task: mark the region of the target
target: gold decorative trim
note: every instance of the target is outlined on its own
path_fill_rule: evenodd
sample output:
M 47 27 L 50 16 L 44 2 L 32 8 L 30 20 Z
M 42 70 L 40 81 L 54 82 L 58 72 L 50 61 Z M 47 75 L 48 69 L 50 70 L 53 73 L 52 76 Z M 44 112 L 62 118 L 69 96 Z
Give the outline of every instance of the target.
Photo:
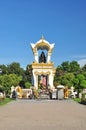
M 49 52 L 51 50 L 50 46 L 46 43 L 44 43 L 43 39 L 42 42 L 39 43 L 35 46 L 34 51 L 36 51 L 36 49 L 39 50 L 37 49 L 41 47 L 43 50 L 45 46 Z
M 48 70 L 47 72 L 41 71 L 42 72 L 35 71 L 34 74 L 38 75 L 42 75 L 42 74 L 46 75 L 46 74 L 50 75 L 50 72 Z
M 43 49 L 48 51 L 48 53 L 52 53 L 53 47 L 50 46 L 52 45 L 48 44 L 50 43 L 45 40 L 43 34 L 40 41 L 39 41 L 35 44 L 33 45 L 35 46 L 31 45 L 32 49 L 32 50 L 35 54 L 39 49 Z
M 56 70 L 56 68 L 53 68 L 53 74 L 55 74 Z
M 45 63 L 40 63 L 34 62 L 33 61 L 32 66 L 53 66 L 55 64 L 53 62 Z

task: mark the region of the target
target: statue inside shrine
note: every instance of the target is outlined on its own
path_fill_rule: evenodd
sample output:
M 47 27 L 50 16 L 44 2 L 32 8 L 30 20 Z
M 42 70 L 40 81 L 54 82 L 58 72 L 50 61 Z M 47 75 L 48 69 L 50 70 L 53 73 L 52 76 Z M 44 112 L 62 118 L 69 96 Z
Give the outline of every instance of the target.
M 45 75 L 41 75 L 40 84 L 40 89 L 43 89 L 41 90 L 46 89 L 46 84 L 47 86 L 46 81 L 47 83 L 46 79 L 47 80 Z
M 43 51 L 42 51 L 41 55 L 39 57 L 39 63 L 43 63 L 41 62 L 46 63 L 46 57 Z

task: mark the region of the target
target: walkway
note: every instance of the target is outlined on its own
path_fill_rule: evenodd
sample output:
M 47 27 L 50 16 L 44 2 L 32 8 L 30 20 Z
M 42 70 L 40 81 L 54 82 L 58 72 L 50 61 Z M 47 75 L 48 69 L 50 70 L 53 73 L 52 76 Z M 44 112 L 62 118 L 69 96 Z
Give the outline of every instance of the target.
M 7 105 L 3 106 L 0 107 L 0 130 L 86 130 L 86 106 L 78 104 L 79 103 L 74 102 L 71 100 L 61 100 L 63 101 L 56 100 L 52 100 L 37 101 L 31 100 L 18 100 L 8 103 Z

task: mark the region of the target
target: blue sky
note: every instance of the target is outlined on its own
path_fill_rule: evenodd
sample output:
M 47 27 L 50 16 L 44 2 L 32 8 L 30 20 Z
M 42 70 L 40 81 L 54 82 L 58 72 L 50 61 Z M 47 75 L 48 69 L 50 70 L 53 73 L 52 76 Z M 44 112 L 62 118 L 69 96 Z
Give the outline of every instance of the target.
M 7 65 L 13 62 L 19 62 L 21 66 L 21 67 L 26 68 L 27 64 L 31 64 L 34 60 L 33 55 L 31 48 L 30 43 L 35 43 L 39 40 L 40 40 L 41 36 L 44 35 L 45 39 L 51 43 L 55 43 L 55 45 L 51 58 L 52 60 L 55 64 L 55 66 L 60 65 L 62 62 L 67 61 L 71 61 L 75 60 L 79 62 L 81 65 L 86 64 L 86 0 L 0 0 L 0 64 L 4 64 Z

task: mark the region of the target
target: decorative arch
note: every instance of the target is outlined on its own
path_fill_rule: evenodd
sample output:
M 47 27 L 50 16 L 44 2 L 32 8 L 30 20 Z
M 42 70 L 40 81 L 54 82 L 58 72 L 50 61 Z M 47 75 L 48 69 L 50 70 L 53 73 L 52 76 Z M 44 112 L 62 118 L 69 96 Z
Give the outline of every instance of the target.
M 54 44 L 50 44 L 49 42 L 44 39 L 44 38 L 43 36 L 40 40 L 35 43 L 36 44 L 31 43 L 31 46 L 34 53 L 38 53 L 36 52 L 40 49 L 43 50 L 47 50 L 48 52 L 52 52 L 53 47 L 54 49 Z
M 38 51 L 39 49 L 44 50 L 50 51 L 48 50 L 50 50 L 50 46 L 44 42 L 43 41 L 40 43 L 36 44 L 35 48 L 34 49 Z

